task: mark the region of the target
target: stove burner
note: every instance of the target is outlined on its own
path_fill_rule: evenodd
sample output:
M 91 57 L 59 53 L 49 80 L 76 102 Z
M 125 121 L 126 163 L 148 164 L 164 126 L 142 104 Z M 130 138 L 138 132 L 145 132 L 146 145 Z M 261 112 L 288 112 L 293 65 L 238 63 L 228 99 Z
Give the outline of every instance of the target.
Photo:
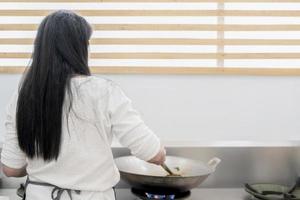
M 175 195 L 168 195 L 154 194 L 149 193 L 145 192 L 146 197 L 149 199 L 160 199 L 158 200 L 166 199 L 173 200 L 175 199 Z
M 190 196 L 190 191 L 182 192 L 171 192 L 173 193 L 165 192 L 166 193 L 154 191 L 149 191 L 133 188 L 131 190 L 133 194 L 134 194 L 138 197 L 144 200 L 173 200 L 184 199 L 189 196 Z

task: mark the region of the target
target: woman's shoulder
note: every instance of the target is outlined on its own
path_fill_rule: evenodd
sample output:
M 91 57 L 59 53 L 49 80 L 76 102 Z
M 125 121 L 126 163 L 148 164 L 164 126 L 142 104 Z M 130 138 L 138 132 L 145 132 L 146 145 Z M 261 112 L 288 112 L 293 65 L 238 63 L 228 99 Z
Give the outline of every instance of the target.
M 92 75 L 90 76 L 89 77 L 91 85 L 98 88 L 98 89 L 109 90 L 113 87 L 115 87 L 118 85 L 115 82 L 107 78 L 99 76 Z
M 77 78 L 77 80 L 80 79 L 78 82 L 77 86 L 78 86 L 85 91 L 88 92 L 94 96 L 101 97 L 108 95 L 112 90 L 113 88 L 118 87 L 118 84 L 117 84 L 113 81 L 107 78 L 99 76 L 92 75 L 90 76 Z

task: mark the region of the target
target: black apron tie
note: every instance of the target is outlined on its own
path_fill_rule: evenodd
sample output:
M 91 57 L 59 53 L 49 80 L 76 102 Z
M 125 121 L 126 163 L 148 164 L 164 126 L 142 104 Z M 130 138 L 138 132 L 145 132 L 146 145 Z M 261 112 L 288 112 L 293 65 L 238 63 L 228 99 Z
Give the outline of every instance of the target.
M 47 183 L 42 182 L 38 182 L 29 180 L 29 177 L 27 177 L 24 188 L 25 192 L 23 196 L 23 200 L 27 199 L 26 198 L 26 190 L 28 185 L 30 184 L 44 186 L 53 187 L 53 189 L 51 193 L 51 199 L 54 200 L 60 200 L 63 193 L 66 192 L 67 192 L 68 196 L 69 196 L 70 200 L 73 200 L 72 196 L 72 192 L 73 190 L 76 194 L 80 194 L 81 191 L 80 190 L 76 190 L 61 188 L 57 186 Z
M 72 191 L 71 189 L 65 189 L 55 186 L 52 191 L 51 194 L 51 196 L 52 200 L 60 200 L 62 194 L 66 191 L 70 199 L 71 200 L 73 200 L 72 195 Z M 78 190 L 73 190 L 74 191 L 78 194 L 80 194 L 80 191 Z

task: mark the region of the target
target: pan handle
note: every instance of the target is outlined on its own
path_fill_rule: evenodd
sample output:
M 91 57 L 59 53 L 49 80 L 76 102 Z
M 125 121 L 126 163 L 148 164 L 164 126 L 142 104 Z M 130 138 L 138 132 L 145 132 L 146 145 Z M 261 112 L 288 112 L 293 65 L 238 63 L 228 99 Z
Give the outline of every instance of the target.
M 221 161 L 222 160 L 216 157 L 212 159 L 208 162 L 208 164 L 211 168 L 214 172 L 217 166 L 218 166 Z

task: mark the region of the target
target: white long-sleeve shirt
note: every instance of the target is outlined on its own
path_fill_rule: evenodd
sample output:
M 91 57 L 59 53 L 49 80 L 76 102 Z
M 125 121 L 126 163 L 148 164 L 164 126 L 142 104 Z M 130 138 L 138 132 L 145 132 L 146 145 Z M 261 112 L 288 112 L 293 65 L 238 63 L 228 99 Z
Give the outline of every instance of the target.
M 17 139 L 15 117 L 16 119 L 16 110 L 17 94 L 13 96 L 7 110 L 7 116 L 5 124 L 6 128 L 6 134 L 1 155 L 1 162 L 5 165 L 12 168 L 20 168 L 27 164 L 27 171 L 30 177 L 35 180 L 52 184 L 63 188 L 67 188 L 89 192 L 99 192 L 106 191 L 116 185 L 120 178 L 119 173 L 114 163 L 111 146 L 113 135 L 117 137 L 120 143 L 130 149 L 132 154 L 143 160 L 148 160 L 152 158 L 159 152 L 160 146 L 160 142 L 158 138 L 144 123 L 137 112 L 132 106 L 131 101 L 118 86 L 114 82 L 101 78 L 92 76 L 84 77 L 78 77 L 71 78 L 71 88 L 73 95 L 73 99 L 72 108 L 69 114 L 68 123 L 64 112 L 63 115 L 61 150 L 57 161 L 45 162 L 42 158 L 32 159 L 28 159 L 24 153 L 20 150 Z M 69 100 L 66 94 L 64 105 L 64 110 L 68 110 L 68 104 Z

